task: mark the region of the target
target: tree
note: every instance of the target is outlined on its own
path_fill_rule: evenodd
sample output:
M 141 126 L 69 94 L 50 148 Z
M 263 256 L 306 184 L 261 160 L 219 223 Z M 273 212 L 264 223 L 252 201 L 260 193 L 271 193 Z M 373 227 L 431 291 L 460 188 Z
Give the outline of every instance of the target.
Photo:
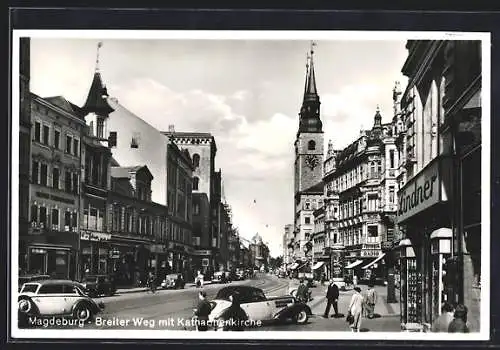
M 270 260 L 270 268 L 272 269 L 276 269 L 281 267 L 283 263 L 283 256 L 279 256 L 275 258 L 271 257 Z

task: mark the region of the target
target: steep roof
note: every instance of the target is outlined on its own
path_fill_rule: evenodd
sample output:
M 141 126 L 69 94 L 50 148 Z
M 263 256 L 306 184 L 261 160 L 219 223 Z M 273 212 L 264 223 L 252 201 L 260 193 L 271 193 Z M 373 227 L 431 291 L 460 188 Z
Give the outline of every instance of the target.
M 130 178 L 130 174 L 136 173 L 141 170 L 143 169 L 148 172 L 148 173 L 152 179 L 153 177 L 146 165 L 138 165 L 136 166 L 122 167 L 116 166 L 112 166 L 111 169 L 111 177 L 116 178 Z
M 67 112 L 80 118 L 80 119 L 84 119 L 84 113 L 81 108 L 74 104 L 69 101 L 62 96 L 52 96 L 54 97 L 49 97 L 43 98 L 43 99 L 51 104 L 60 108 Z
M 324 191 L 324 186 L 323 181 L 321 181 L 316 184 L 301 192 L 308 194 L 306 193 L 323 193 Z
M 86 101 L 82 108 L 86 115 L 87 114 L 93 112 L 97 114 L 103 115 L 107 115 L 115 110 L 107 103 L 107 99 L 108 95 L 107 90 L 102 81 L 101 74 L 97 71 L 96 71 L 93 78 Z

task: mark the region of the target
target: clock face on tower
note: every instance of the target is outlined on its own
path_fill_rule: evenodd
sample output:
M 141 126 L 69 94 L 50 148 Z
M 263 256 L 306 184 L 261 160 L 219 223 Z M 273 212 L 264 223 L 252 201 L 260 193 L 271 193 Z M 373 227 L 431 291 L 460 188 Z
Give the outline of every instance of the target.
M 319 163 L 319 158 L 315 155 L 307 155 L 305 159 L 306 164 L 312 171 Z

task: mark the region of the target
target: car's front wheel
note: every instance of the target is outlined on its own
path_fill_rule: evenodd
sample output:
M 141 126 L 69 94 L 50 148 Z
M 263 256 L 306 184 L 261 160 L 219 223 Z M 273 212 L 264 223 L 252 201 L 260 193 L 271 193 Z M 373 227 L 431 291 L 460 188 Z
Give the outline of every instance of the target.
M 298 324 L 303 324 L 307 323 L 308 319 L 308 315 L 306 311 L 307 310 L 300 310 L 294 317 L 294 322 Z
M 85 322 L 89 322 L 92 320 L 93 314 L 91 308 L 86 304 L 82 303 L 78 305 L 77 306 L 74 311 L 74 316 L 78 321 Z

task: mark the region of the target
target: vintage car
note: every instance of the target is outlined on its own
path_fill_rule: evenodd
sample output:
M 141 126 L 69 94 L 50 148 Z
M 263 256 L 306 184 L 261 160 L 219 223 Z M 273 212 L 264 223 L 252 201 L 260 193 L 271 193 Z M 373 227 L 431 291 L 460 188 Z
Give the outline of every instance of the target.
M 116 288 L 113 280 L 110 276 L 106 275 L 88 275 L 83 278 L 82 283 L 88 295 L 92 297 L 96 297 L 102 295 L 111 296 L 116 293 Z
M 299 324 L 306 324 L 312 313 L 308 305 L 300 302 L 294 297 L 289 295 L 278 297 L 267 297 L 261 289 L 255 287 L 238 285 L 225 287 L 219 290 L 215 298 L 210 302 L 212 310 L 209 316 L 209 320 L 216 328 L 218 323 L 217 321 L 222 314 L 231 304 L 229 297 L 236 294 L 240 302 L 241 307 L 247 315 L 249 320 L 254 321 L 260 321 L 263 323 L 291 320 Z
M 227 283 L 231 282 L 230 275 L 230 273 L 225 271 L 217 271 L 219 272 L 215 272 L 213 277 L 212 282 L 217 283 Z
M 183 279 L 181 274 L 167 274 L 161 284 L 161 288 L 166 289 L 183 289 L 185 285 L 185 281 Z
M 35 274 L 31 275 L 28 275 L 20 276 L 18 280 L 18 291 L 20 291 L 22 287 L 25 283 L 37 281 L 50 279 L 51 277 L 48 275 Z
M 96 314 L 101 313 L 105 305 L 101 302 L 97 303 L 89 296 L 85 293 L 83 285 L 77 282 L 68 280 L 43 280 L 41 281 L 25 283 L 22 288 L 18 297 L 18 306 L 19 326 L 28 326 L 28 318 L 33 317 L 42 318 L 51 316 L 61 316 L 74 318 L 81 322 L 89 322 L 93 320 Z

